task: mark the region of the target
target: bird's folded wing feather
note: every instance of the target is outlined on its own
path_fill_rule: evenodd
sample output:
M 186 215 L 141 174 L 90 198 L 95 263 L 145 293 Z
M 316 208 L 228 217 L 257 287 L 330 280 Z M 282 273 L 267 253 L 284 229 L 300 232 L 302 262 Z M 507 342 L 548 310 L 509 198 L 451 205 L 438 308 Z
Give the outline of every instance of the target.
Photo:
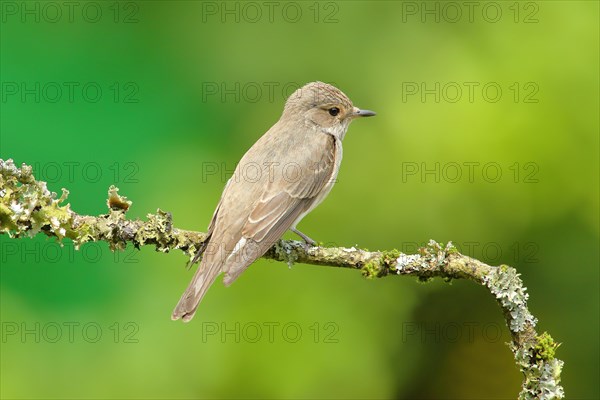
M 255 249 L 252 255 L 248 254 L 247 259 L 251 262 L 233 265 L 230 269 L 226 267 L 225 284 L 230 284 L 247 268 L 250 263 L 263 254 L 283 235 L 302 214 L 309 210 L 333 175 L 335 168 L 336 143 L 334 138 L 328 135 L 327 144 L 320 159 L 306 160 L 300 167 L 300 173 L 292 178 L 287 176 L 287 181 L 283 183 L 276 180 L 270 183 L 251 212 L 242 230 L 242 237 Z

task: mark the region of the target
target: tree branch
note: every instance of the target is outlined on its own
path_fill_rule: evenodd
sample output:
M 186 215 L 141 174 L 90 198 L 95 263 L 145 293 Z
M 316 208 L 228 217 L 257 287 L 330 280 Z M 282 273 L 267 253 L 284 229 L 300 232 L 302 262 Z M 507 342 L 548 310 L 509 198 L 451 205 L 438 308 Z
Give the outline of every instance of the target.
M 557 345 L 548 333 L 538 334 L 535 329 L 537 320 L 527 308 L 528 293 L 515 269 L 505 265 L 494 267 L 459 253 L 451 243 L 444 245 L 432 241 L 417 254 L 407 255 L 396 250 L 371 252 L 355 248 L 327 247 L 307 247 L 299 241 L 279 240 L 263 257 L 292 264 L 296 262 L 361 270 L 367 278 L 395 275 L 413 276 L 423 280 L 439 277 L 446 279 L 467 279 L 487 288 L 495 298 L 501 309 L 512 337 L 511 347 L 517 364 L 524 375 L 524 379 L 519 399 L 548 399 L 561 398 L 565 395 L 559 379 L 564 362 L 554 357 Z M 206 238 L 206 234 L 173 228 L 171 214 L 158 209 L 156 214 L 148 214 L 146 221 L 126 219 L 125 215 L 132 203 L 125 197 L 119 195 L 117 187 L 111 186 L 108 192 L 108 213 L 97 217 L 80 215 L 71 210 L 70 204 L 63 205 L 69 192 L 63 188 L 61 198 L 48 190 L 46 182 L 36 181 L 32 174 L 32 168 L 24 164 L 18 169 L 11 159 L 5 161 L 0 158 L 0 233 L 7 234 L 12 238 L 32 237 L 40 233 L 62 240 L 67 237 L 72 240 L 76 248 L 89 241 L 106 241 L 112 250 L 123 250 L 129 242 L 137 248 L 144 245 L 154 245 L 157 251 L 166 252 L 177 248 L 191 257 Z

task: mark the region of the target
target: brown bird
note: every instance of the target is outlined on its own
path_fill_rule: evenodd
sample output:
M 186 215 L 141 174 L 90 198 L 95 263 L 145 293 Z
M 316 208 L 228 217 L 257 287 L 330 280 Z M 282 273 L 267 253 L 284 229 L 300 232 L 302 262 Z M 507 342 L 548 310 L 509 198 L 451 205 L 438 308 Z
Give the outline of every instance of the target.
M 200 301 L 220 273 L 225 272 L 224 283 L 227 287 L 252 263 L 266 252 L 288 229 L 297 234 L 308 244 L 315 246 L 316 242 L 295 228 L 302 218 L 324 200 L 335 183 L 342 157 L 342 141 L 352 120 L 358 117 L 375 115 L 373 111 L 357 109 L 343 92 L 331 85 L 320 82 L 312 82 L 296 90 L 287 100 L 281 117 L 243 156 L 225 187 L 209 226 L 207 239 L 192 260 L 191 265 L 202 258 L 201 263 L 188 287 L 183 294 L 172 314 L 173 321 L 182 318 L 185 323 L 193 318 Z

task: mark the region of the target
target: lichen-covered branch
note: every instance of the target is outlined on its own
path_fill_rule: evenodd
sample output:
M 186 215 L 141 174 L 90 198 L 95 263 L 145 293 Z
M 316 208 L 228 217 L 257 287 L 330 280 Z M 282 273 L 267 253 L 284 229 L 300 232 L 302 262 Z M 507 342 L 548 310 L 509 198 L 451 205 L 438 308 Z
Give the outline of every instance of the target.
M 527 308 L 528 293 L 515 269 L 505 265 L 494 267 L 459 253 L 451 243 L 444 245 L 432 241 L 417 254 L 407 255 L 395 250 L 374 252 L 353 248 L 306 247 L 302 242 L 280 240 L 263 256 L 290 264 L 295 262 L 360 270 L 367 278 L 400 275 L 413 276 L 423 280 L 439 277 L 445 279 L 467 279 L 487 288 L 499 304 L 512 337 L 511 347 L 517 364 L 525 376 L 519 399 L 549 399 L 562 398 L 564 394 L 560 382 L 560 378 L 563 362 L 555 357 L 555 351 L 558 346 L 547 332 L 539 334 L 535 329 L 537 320 Z M 40 233 L 54 237 L 61 241 L 65 238 L 72 240 L 76 248 L 89 241 L 106 241 L 112 250 L 122 250 L 129 242 L 138 248 L 143 245 L 154 245 L 158 251 L 165 252 L 176 249 L 182 250 L 189 256 L 193 256 L 206 237 L 204 233 L 182 230 L 173 226 L 171 214 L 160 210 L 155 214 L 148 214 L 146 221 L 126 219 L 126 213 L 132 203 L 125 197 L 119 195 L 117 188 L 111 186 L 108 192 L 108 213 L 100 216 L 83 216 L 71 210 L 70 204 L 64 205 L 69 192 L 64 188 L 60 197 L 48 190 L 45 182 L 35 180 L 30 166 L 16 167 L 11 159 L 5 161 L 0 158 L 0 233 L 16 238 L 26 236 L 31 237 Z

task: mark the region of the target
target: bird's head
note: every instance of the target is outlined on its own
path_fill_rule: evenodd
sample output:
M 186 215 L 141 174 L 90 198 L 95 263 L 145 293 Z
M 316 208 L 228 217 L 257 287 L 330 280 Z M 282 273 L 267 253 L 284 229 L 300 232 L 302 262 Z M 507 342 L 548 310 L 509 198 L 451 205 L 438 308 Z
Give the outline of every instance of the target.
M 332 85 L 317 81 L 309 83 L 298 89 L 292 93 L 286 102 L 282 118 L 283 119 L 305 124 L 316 128 L 342 139 L 346 132 L 351 121 L 358 117 L 374 116 L 375 112 L 368 110 L 362 110 L 354 106 L 351 100 L 341 91 Z

